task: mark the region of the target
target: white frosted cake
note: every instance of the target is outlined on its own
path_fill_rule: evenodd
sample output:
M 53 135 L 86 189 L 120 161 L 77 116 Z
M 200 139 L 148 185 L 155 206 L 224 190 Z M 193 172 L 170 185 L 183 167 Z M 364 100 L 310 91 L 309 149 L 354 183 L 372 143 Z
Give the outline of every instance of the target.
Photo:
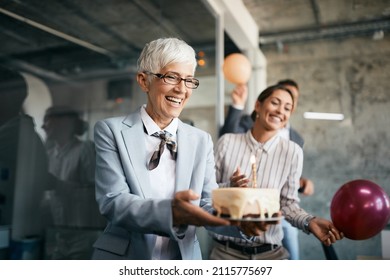
M 217 213 L 217 216 L 227 216 L 232 219 L 241 219 L 247 216 L 261 218 L 269 218 L 271 217 L 280 210 L 279 193 L 278 189 L 248 188 L 220 188 L 212 191 L 212 198 L 213 206 Z

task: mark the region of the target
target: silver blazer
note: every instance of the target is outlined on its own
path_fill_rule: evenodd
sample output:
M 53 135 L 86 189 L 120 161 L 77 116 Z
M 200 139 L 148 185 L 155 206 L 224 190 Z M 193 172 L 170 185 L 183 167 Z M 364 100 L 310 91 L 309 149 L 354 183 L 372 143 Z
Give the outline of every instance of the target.
M 149 172 L 145 161 L 146 153 L 143 125 L 139 111 L 124 117 L 117 117 L 99 121 L 95 124 L 94 133 L 97 154 L 96 163 L 96 197 L 101 214 L 109 221 L 103 233 L 94 244 L 93 259 L 150 259 L 157 235 L 165 236 L 170 238 L 169 250 L 172 250 L 171 255 L 180 257 L 184 259 L 201 259 L 201 253 L 194 226 L 173 227 L 171 205 L 171 199 L 155 199 L 156 195 L 150 187 Z M 177 156 L 175 192 L 191 189 L 202 197 L 198 200 L 192 202 L 211 212 L 211 190 L 218 187 L 215 176 L 215 168 L 212 139 L 208 133 L 179 121 L 177 135 L 178 152 Z

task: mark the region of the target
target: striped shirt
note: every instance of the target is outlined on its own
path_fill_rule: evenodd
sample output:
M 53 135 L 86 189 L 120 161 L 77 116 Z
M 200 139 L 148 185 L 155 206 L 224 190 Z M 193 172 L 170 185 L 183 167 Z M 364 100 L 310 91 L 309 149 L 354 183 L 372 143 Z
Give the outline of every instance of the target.
M 245 174 L 247 178 L 251 178 L 252 166 L 250 160 L 251 155 L 255 155 L 257 170 L 257 186 L 261 188 L 277 188 L 280 192 L 280 203 L 282 216 L 294 226 L 304 230 L 304 222 L 311 216 L 299 207 L 299 199 L 298 195 L 299 181 L 302 172 L 303 160 L 303 151 L 297 144 L 289 140 L 284 139 L 277 134 L 265 143 L 260 143 L 255 140 L 252 135 L 251 130 L 247 132 L 242 134 L 225 134 L 218 140 L 215 151 L 216 171 L 216 177 L 220 187 L 229 187 L 230 182 L 230 178 L 236 169 L 240 167 L 241 173 Z M 283 234 L 281 223 L 277 225 L 271 225 L 267 231 L 256 237 L 248 237 L 243 235 L 243 239 L 214 234 L 214 237 L 220 240 L 228 240 L 233 241 L 242 245 L 254 246 L 265 243 L 281 245 Z

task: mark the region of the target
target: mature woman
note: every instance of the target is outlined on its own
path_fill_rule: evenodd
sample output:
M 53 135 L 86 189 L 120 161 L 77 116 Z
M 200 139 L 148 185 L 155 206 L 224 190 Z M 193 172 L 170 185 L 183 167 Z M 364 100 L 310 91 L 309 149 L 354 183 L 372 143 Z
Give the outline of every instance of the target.
M 245 133 L 239 134 L 225 134 L 218 141 L 215 154 L 217 181 L 221 187 L 247 187 L 251 170 L 250 157 L 255 155 L 257 168 L 257 187 L 264 188 L 274 188 L 280 190 L 280 197 L 281 213 L 288 222 L 307 233 L 312 233 L 327 246 L 342 238 L 343 234 L 338 231 L 330 221 L 310 215 L 300 208 L 298 195 L 299 181 L 302 172 L 303 158 L 302 149 L 295 143 L 279 136 L 278 130 L 285 126 L 289 119 L 294 105 L 294 98 L 290 91 L 281 85 L 267 87 L 258 97 L 252 117 L 254 121 L 252 129 Z M 288 253 L 282 246 L 283 231 L 280 224 L 247 222 L 241 222 L 240 235 L 234 235 L 232 231 L 220 231 L 219 234 L 214 234 L 215 244 L 210 256 L 211 259 L 288 259 Z
M 178 118 L 194 89 L 198 88 L 199 82 L 194 76 L 196 65 L 195 53 L 192 47 L 179 39 L 168 38 L 156 40 L 146 44 L 138 60 L 137 82 L 147 96 L 147 104 L 128 116 L 112 118 L 100 121 L 95 125 L 95 140 L 97 155 L 96 178 L 96 195 L 100 210 L 109 222 L 103 234 L 95 244 L 94 259 L 201 259 L 200 246 L 195 234 L 195 225 L 229 225 L 227 221 L 216 217 L 203 210 L 211 208 L 209 197 L 212 189 L 218 187 L 215 180 L 215 174 L 212 139 L 208 133 L 181 122 Z

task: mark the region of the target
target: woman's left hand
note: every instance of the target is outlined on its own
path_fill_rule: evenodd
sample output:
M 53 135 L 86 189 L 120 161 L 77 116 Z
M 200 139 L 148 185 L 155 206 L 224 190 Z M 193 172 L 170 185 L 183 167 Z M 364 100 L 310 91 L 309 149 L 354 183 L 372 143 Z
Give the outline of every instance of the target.
M 338 240 L 341 240 L 344 236 L 344 234 L 337 229 L 333 224 L 332 222 L 325 219 L 320 218 L 316 217 L 316 218 L 312 219 L 309 224 L 309 228 L 310 232 L 314 234 L 324 245 L 329 246 L 333 243 L 334 243 Z
M 237 167 L 237 168 L 233 174 L 230 178 L 230 187 L 248 187 L 248 183 L 249 181 L 243 173 L 242 175 L 239 167 Z

